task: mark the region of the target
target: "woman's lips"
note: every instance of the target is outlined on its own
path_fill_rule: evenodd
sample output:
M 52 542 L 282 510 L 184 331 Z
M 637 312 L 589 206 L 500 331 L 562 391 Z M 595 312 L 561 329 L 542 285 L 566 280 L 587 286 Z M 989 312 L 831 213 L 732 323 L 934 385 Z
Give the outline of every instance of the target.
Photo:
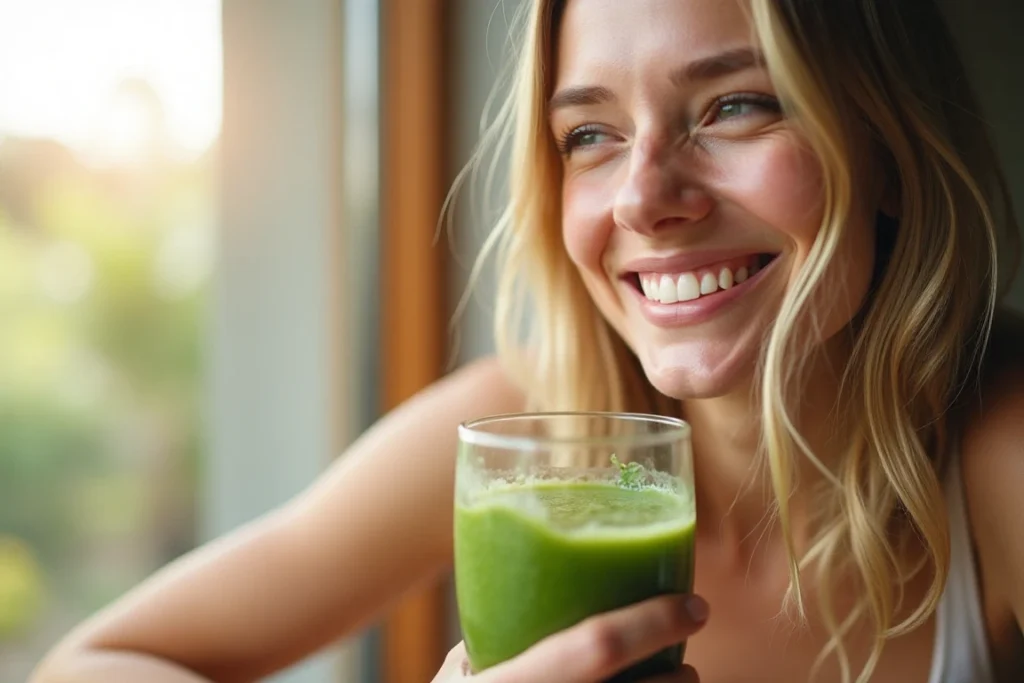
M 642 314 L 653 324 L 664 327 L 674 327 L 698 324 L 711 318 L 722 309 L 754 289 L 774 268 L 779 259 L 768 254 L 767 264 L 762 259 L 748 264 L 725 264 L 677 275 L 640 273 L 629 287 L 639 302 Z
M 713 294 L 721 290 L 727 290 L 738 284 L 741 284 L 754 274 L 771 258 L 767 255 L 750 254 L 710 264 L 685 272 L 640 272 L 636 274 L 636 281 L 647 299 L 664 304 L 695 300 L 702 296 Z

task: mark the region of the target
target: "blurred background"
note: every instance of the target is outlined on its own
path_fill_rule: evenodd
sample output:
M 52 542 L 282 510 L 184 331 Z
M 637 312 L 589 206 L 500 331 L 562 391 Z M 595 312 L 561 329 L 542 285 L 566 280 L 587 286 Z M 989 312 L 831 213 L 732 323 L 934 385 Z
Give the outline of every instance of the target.
M 214 0 L 137 1 L 129 0 L 4 2 L 0 2 L 0 682 L 24 682 L 31 664 L 72 624 L 111 600 L 158 566 L 192 547 L 197 542 L 200 489 L 207 431 L 202 417 L 210 293 L 217 219 L 216 149 L 222 114 L 221 6 Z
M 75 624 L 175 557 L 283 502 L 304 487 L 376 417 L 443 373 L 452 352 L 458 364 L 490 351 L 490 281 L 485 277 L 457 330 L 460 344 L 453 349 L 447 325 L 466 283 L 468 267 L 494 217 L 481 210 L 481 193 L 456 205 L 452 244 L 434 244 L 436 221 L 447 188 L 473 149 L 486 100 L 509 58 L 509 24 L 520 0 L 0 0 L 0 682 L 22 682 L 46 649 Z M 457 634 L 446 583 L 409 599 L 379 626 L 274 679 L 293 683 L 427 683 Z M 1024 131 L 1017 124 L 1024 105 L 1018 74 L 1024 65 L 1024 7 L 1014 0 L 945 1 L 978 83 L 1022 212 L 1024 208 Z M 1021 279 L 1010 300 L 1024 310 Z M 491 200 L 503 196 L 500 173 Z

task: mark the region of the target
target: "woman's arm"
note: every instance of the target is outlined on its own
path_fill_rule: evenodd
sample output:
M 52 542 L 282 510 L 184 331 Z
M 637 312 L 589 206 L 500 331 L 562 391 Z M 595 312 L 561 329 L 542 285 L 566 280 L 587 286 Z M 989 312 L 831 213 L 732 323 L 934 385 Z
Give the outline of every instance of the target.
M 406 591 L 448 568 L 451 555 L 453 477 L 457 423 L 473 417 L 521 409 L 521 400 L 495 361 L 488 359 L 459 371 L 406 403 L 368 431 L 320 481 L 288 505 L 174 563 L 72 633 L 41 665 L 31 683 L 115 683 L 122 680 L 185 683 L 206 679 L 222 683 L 254 680 L 291 664 L 341 636 L 363 626 Z
M 34 674 L 31 683 L 37 680 L 43 680 L 49 683 L 76 683 L 80 681 L 104 681 L 108 683 L 138 683 L 144 681 L 148 683 L 208 683 L 209 679 L 204 678 L 178 665 L 150 656 L 126 652 L 111 652 L 103 650 L 83 649 L 75 652 L 74 658 L 62 661 L 59 668 L 48 664 L 45 672 Z

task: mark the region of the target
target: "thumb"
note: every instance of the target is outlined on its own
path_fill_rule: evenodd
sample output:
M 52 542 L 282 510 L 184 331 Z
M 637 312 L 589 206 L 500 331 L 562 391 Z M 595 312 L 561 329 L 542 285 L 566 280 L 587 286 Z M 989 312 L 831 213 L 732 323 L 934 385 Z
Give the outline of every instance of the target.
M 442 666 L 437 675 L 433 679 L 432 683 L 454 683 L 458 681 L 465 681 L 471 678 L 472 674 L 465 648 L 464 642 L 460 641 L 457 645 L 450 650 Z

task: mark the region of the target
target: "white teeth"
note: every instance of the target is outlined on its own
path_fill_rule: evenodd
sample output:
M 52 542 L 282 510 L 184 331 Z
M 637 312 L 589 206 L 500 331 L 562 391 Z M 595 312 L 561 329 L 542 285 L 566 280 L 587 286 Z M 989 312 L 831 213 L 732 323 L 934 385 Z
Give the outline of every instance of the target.
M 700 276 L 696 271 L 674 275 L 651 273 L 639 274 L 639 285 L 645 297 L 649 300 L 663 304 L 673 304 L 679 302 L 688 302 L 721 290 L 727 290 L 744 282 L 758 272 L 756 267 L 740 267 L 734 273 L 729 267 L 720 267 L 717 277 L 713 272 L 704 271 Z
M 705 273 L 702 277 L 700 283 L 700 295 L 706 295 L 718 291 L 718 280 L 712 273 Z
M 730 289 L 734 283 L 732 270 L 723 267 L 718 278 L 718 285 L 720 289 L 725 290 Z
M 668 304 L 675 303 L 680 299 L 677 293 L 677 289 L 676 284 L 671 277 L 667 275 L 663 275 L 661 279 L 658 298 L 661 303 Z
M 679 277 L 677 288 L 678 301 L 690 301 L 698 298 L 701 295 L 700 286 L 696 277 L 693 273 L 685 273 Z

